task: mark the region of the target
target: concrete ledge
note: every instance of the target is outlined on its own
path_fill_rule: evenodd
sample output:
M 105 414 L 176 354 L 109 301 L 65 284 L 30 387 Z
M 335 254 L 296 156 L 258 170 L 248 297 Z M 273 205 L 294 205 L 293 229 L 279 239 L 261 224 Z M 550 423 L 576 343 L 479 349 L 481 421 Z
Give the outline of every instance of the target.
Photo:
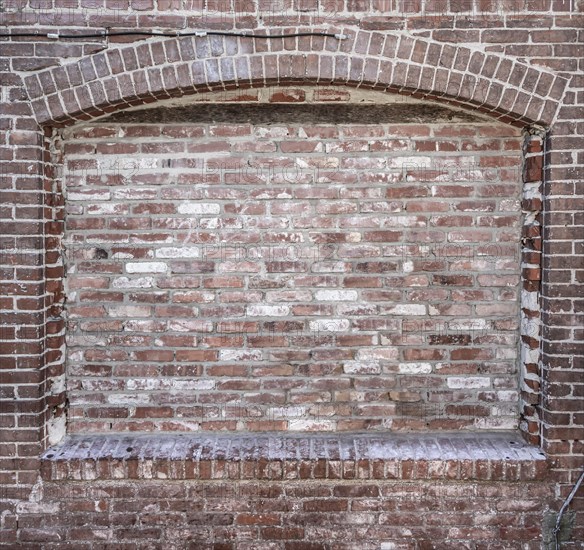
M 545 457 L 539 449 L 526 443 L 514 432 L 490 433 L 394 434 L 244 434 L 70 435 L 61 444 L 48 449 L 41 458 L 43 479 L 49 480 L 136 479 L 254 479 L 273 480 L 322 479 L 434 479 L 503 481 L 525 481 L 545 478 L 548 467 Z

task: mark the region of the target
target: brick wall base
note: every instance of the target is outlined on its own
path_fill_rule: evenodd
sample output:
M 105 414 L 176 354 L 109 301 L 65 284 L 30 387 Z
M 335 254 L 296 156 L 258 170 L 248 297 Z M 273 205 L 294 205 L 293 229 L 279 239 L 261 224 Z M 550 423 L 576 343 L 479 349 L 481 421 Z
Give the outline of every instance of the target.
M 20 505 L 18 521 L 20 548 L 78 548 L 232 550 L 381 550 L 448 550 L 463 549 L 484 550 L 535 550 L 541 548 L 542 520 L 551 486 L 541 482 L 506 482 L 352 481 L 207 481 L 112 481 L 93 482 L 49 482 L 42 486 L 42 499 Z M 4 542 L 17 540 L 13 530 L 4 533 Z

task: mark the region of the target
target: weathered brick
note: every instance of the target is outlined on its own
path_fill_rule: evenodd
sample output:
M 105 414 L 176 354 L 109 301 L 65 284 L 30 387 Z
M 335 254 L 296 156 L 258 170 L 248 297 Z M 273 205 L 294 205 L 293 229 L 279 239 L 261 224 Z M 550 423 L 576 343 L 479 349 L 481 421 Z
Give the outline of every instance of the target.
M 485 15 L 486 4 L 354 2 L 336 8 L 297 1 L 275 9 L 261 1 L 256 11 L 243 4 L 189 2 L 136 0 L 124 7 L 107 0 L 98 11 L 57 1 L 53 7 L 3 12 L 6 28 L 109 28 L 123 20 L 125 28 L 185 28 L 202 13 L 230 16 L 228 26 L 289 28 L 338 25 L 348 40 L 318 37 L 270 40 L 220 37 L 147 39 L 113 36 L 105 51 L 99 39 L 58 41 L 30 38 L 5 43 L 2 62 L 5 105 L 0 125 L 7 135 L 1 186 L 16 192 L 2 199 L 1 215 L 19 223 L 6 223 L 6 236 L 24 250 L 29 235 L 44 234 L 33 248 L 46 247 L 39 265 L 11 253 L 1 255 L 3 325 L 44 327 L 32 340 L 21 330 L 3 332 L 2 367 L 47 373 L 48 379 L 6 374 L 2 417 L 9 442 L 1 445 L 3 496 L 27 501 L 38 470 L 39 437 L 59 438 L 67 398 L 88 400 L 70 405 L 70 430 L 194 430 L 202 427 L 187 417 L 174 418 L 176 401 L 192 399 L 200 376 L 231 378 L 223 389 L 196 389 L 202 403 L 234 400 L 251 391 L 245 367 L 266 374 L 271 393 L 247 394 L 248 401 L 331 405 L 328 421 L 300 420 L 307 429 L 390 429 L 449 429 L 476 429 L 485 418 L 501 419 L 499 404 L 517 401 L 512 338 L 521 334 L 524 353 L 521 429 L 536 444 L 541 418 L 546 418 L 541 444 L 555 458 L 557 488 L 538 483 L 456 483 L 471 492 L 454 501 L 446 488 L 439 498 L 423 483 L 415 483 L 416 501 L 354 496 L 349 519 L 319 511 L 302 513 L 302 498 L 274 511 L 273 522 L 237 526 L 243 539 L 264 536 L 266 548 L 380 547 L 408 544 L 403 530 L 379 523 L 415 524 L 419 547 L 469 545 L 537 546 L 541 538 L 541 510 L 560 508 L 544 495 L 567 494 L 576 478 L 580 416 L 563 414 L 561 402 L 583 397 L 579 379 L 562 374 L 576 366 L 582 351 L 576 326 L 580 302 L 577 236 L 581 223 L 573 181 L 581 159 L 581 78 L 577 48 L 581 22 L 569 2 L 496 6 L 497 15 Z M 536 225 L 520 229 L 520 212 L 504 201 L 519 196 L 519 131 L 503 124 L 367 124 L 324 124 L 268 126 L 214 122 L 212 132 L 202 124 L 128 124 L 122 140 L 112 124 L 81 125 L 64 142 L 43 143 L 37 124 L 80 121 L 127 106 L 209 87 L 233 88 L 235 76 L 241 88 L 221 90 L 215 98 L 194 95 L 208 104 L 240 101 L 295 102 L 347 102 L 375 83 L 391 92 L 420 87 L 433 101 L 447 94 L 517 127 L 539 122 L 549 130 L 544 164 L 540 136 L 526 142 L 524 210 Z M 162 511 L 145 511 L 132 484 L 99 485 L 102 501 L 75 502 L 87 494 L 86 488 L 44 486 L 44 493 L 65 506 L 60 514 L 8 505 L 2 511 L 3 541 L 10 544 L 93 547 L 112 535 L 126 546 L 190 544 L 202 548 L 252 547 L 230 531 L 241 498 L 195 504 L 210 511 L 190 523 L 184 511 L 194 500 L 164 494 L 164 481 L 152 491 Z M 278 244 L 341 243 L 321 258 L 200 259 L 200 245 L 244 241 L 248 243 Z M 479 414 L 476 425 L 464 424 L 466 405 L 450 405 L 451 419 L 433 418 L 428 425 L 411 416 L 362 417 L 365 407 L 383 412 L 381 388 L 392 388 L 390 399 L 413 405 L 425 395 L 468 403 Z M 421 242 L 471 244 L 472 256 L 453 258 L 430 249 L 431 260 L 399 254 L 372 258 L 374 243 L 409 245 Z M 244 319 L 247 307 L 259 307 L 253 318 L 300 322 L 292 331 L 220 332 L 218 321 Z M 510 482 L 532 477 L 533 464 L 482 463 L 453 465 L 458 475 L 505 476 Z M 474 157 L 477 166 L 444 171 L 444 164 L 392 165 L 405 151 L 427 151 L 436 159 Z M 530 320 L 542 314 L 543 356 L 532 356 L 539 342 L 520 322 L 517 300 L 520 278 L 535 307 L 522 308 Z M 144 399 L 155 402 L 143 421 L 118 418 L 114 424 L 75 415 L 86 410 L 95 416 L 123 413 Z M 92 476 L 94 471 L 121 474 L 130 464 L 96 462 L 94 470 L 74 462 L 54 475 Z M 58 251 L 64 203 L 68 211 L 66 235 L 89 247 L 65 252 L 66 289 Z M 387 323 L 388 314 L 406 321 L 448 318 L 448 325 L 399 332 Z M 514 256 L 485 254 L 483 244 L 519 242 L 529 251 Z M 230 173 L 222 155 L 239 155 L 256 162 L 251 172 Z M 430 462 L 413 463 L 399 472 L 404 477 L 443 475 Z M 117 378 L 153 380 L 155 389 L 121 393 Z M 338 468 L 348 478 L 381 475 L 374 464 Z M 287 421 L 244 420 L 245 429 L 287 429 Z M 263 85 L 287 78 L 292 86 L 244 92 L 252 77 Z M 384 197 L 400 204 L 392 218 L 371 203 Z M 175 478 L 175 467 L 164 463 L 152 472 L 156 480 Z M 63 172 L 68 197 L 61 199 L 58 174 L 63 152 L 69 162 Z M 323 470 L 304 460 L 301 478 L 319 478 Z M 67 396 L 63 384 L 63 336 L 68 331 Z M 292 171 L 275 174 L 282 152 L 294 159 Z M 249 203 L 252 198 L 268 208 L 230 209 L 227 200 Z M 202 429 L 237 429 L 233 422 L 205 421 Z M 129 155 L 147 156 L 157 164 L 123 165 Z M 356 394 L 322 382 L 329 377 L 349 382 Z M 489 525 L 470 525 L 481 506 L 496 514 L 477 516 Z M 366 401 L 347 416 L 337 404 Z M 362 87 L 356 91 L 329 86 L 349 80 Z M 215 364 L 221 350 L 225 362 L 250 358 L 244 365 Z M 229 470 L 225 463 L 204 474 L 220 476 Z M 70 326 L 54 321 L 68 307 Z M 436 502 L 451 505 L 444 514 L 431 511 Z M 379 347 L 377 360 L 356 357 Z M 533 185 L 545 181 L 544 202 Z M 188 463 L 192 479 L 199 475 L 197 462 Z M 227 23 L 211 16 L 208 24 L 224 28 Z M 422 287 L 447 294 L 413 294 Z M 107 321 L 104 305 L 121 318 Z M 547 259 L 543 271 L 536 251 L 543 250 Z M 305 85 L 326 84 L 321 95 Z M 41 141 L 24 139 L 18 131 L 28 131 Z M 324 493 L 309 500 L 336 502 Z M 254 276 L 266 279 L 256 286 L 246 284 Z M 493 387 L 471 387 L 486 378 Z M 21 77 L 33 102 L 34 120 Z M 45 181 L 35 178 L 44 162 Z M 421 36 L 400 35 L 405 27 Z M 468 324 L 486 318 L 493 324 Z M 250 136 L 265 140 L 256 147 Z M 217 155 L 205 165 L 202 156 Z

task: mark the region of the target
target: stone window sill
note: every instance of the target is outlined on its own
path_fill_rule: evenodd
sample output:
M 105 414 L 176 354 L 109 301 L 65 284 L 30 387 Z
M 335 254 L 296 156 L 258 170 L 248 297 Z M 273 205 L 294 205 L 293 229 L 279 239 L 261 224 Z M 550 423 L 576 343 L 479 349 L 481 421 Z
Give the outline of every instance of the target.
M 545 457 L 539 448 L 526 444 L 516 432 L 458 433 L 362 434 L 290 434 L 286 433 L 252 434 L 227 434 L 69 435 L 62 443 L 47 450 L 41 458 L 43 478 L 47 480 L 150 479 L 236 480 L 358 479 L 426 479 L 504 481 L 525 481 L 545 478 L 548 467 Z

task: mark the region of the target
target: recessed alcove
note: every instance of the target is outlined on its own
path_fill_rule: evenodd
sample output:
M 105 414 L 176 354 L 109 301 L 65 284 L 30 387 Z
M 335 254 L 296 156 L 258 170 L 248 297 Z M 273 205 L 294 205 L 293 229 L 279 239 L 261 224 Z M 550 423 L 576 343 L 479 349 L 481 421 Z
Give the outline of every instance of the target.
M 121 432 L 368 432 L 511 430 L 518 426 L 521 197 L 522 137 L 518 130 L 470 112 L 378 92 L 332 88 L 275 88 L 256 91 L 207 94 L 135 108 L 62 130 L 57 145 L 64 155 L 62 178 L 66 204 L 66 226 L 63 244 L 66 272 L 68 433 Z

